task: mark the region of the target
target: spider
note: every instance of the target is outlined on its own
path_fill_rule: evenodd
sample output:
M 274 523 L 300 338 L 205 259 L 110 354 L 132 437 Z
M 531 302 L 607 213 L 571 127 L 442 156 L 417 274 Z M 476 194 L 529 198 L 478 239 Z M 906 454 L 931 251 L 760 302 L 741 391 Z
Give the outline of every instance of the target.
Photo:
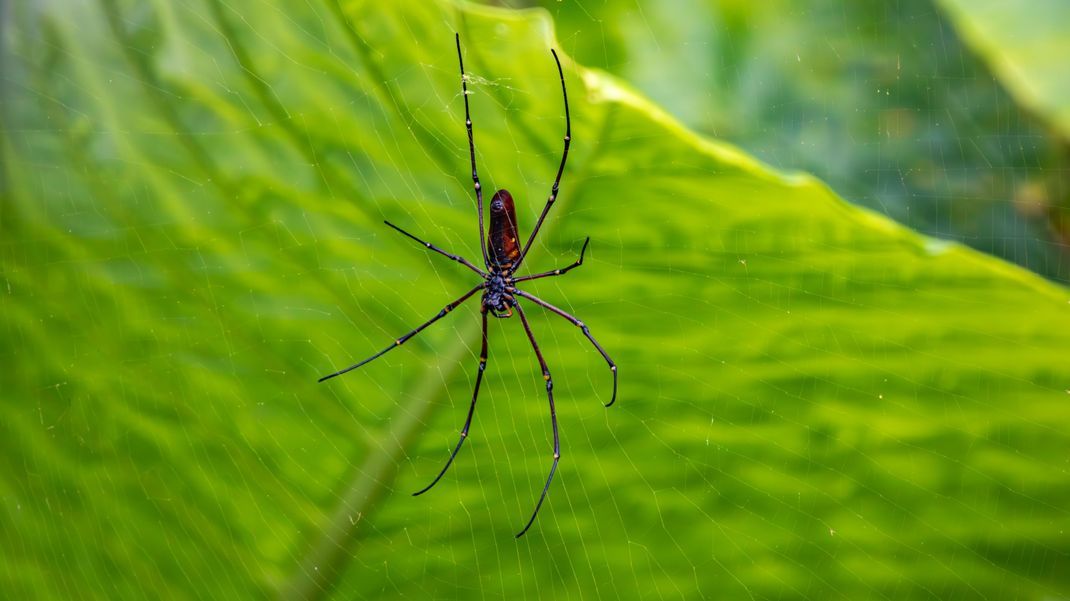
M 516 310 L 542 371 L 549 407 L 553 437 L 553 460 L 547 479 L 530 518 L 516 538 L 525 534 L 533 524 L 546 497 L 561 456 L 551 374 L 519 300 L 524 299 L 562 317 L 579 328 L 606 361 L 613 376 L 613 391 L 607 408 L 615 403 L 617 392 L 617 366 L 582 321 L 559 308 L 515 286 L 522 282 L 562 275 L 581 265 L 590 239 L 585 240 L 578 259 L 568 266 L 550 271 L 516 277 L 516 273 L 521 266 L 547 215 L 556 200 L 571 141 L 571 129 L 567 93 L 561 64 L 555 50 L 551 49 L 561 81 L 566 124 L 562 157 L 549 197 L 524 246 L 518 247 L 518 233 L 514 202 L 510 193 L 504 189 L 497 190 L 490 201 L 489 231 L 484 230 L 483 192 L 477 172 L 474 139 L 460 40 L 455 34 L 465 108 L 465 121 L 479 221 L 480 241 L 484 265 L 482 269 L 465 259 L 419 238 L 386 220 L 388 226 L 432 251 L 459 263 L 479 275 L 483 281 L 459 298 L 446 305 L 437 315 L 395 340 L 389 346 L 360 362 L 321 378 L 321 382 L 359 368 L 398 347 L 481 291 L 480 310 L 482 322 L 481 350 L 473 394 L 460 438 L 444 466 L 431 483 L 412 495 L 417 497 L 433 488 L 447 471 L 468 436 L 482 379 L 488 359 L 488 314 L 500 319 L 511 318 Z

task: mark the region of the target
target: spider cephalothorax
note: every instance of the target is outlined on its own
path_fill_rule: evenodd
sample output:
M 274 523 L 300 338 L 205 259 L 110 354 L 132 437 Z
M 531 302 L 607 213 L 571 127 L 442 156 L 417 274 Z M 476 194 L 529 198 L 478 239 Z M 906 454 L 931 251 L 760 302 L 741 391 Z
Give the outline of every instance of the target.
M 512 280 L 498 272 L 490 272 L 482 298 L 482 310 L 490 311 L 496 318 L 510 318 L 513 314 L 512 307 L 516 305 L 515 297 L 507 292 Z
M 480 311 L 482 322 L 482 332 L 479 365 L 472 398 L 460 438 L 438 476 L 428 486 L 413 494 L 418 496 L 431 489 L 445 474 L 468 435 L 488 356 L 487 313 L 499 318 L 511 317 L 515 308 L 541 368 L 549 404 L 553 437 L 553 462 L 540 496 L 528 522 L 516 536 L 520 537 L 531 527 L 546 497 L 560 458 L 560 441 L 550 372 L 518 298 L 523 299 L 557 314 L 579 328 L 606 361 L 613 375 L 613 392 L 607 407 L 615 402 L 617 391 L 617 367 L 583 322 L 564 311 L 516 287 L 520 282 L 561 275 L 582 264 L 589 238 L 583 243 L 579 259 L 565 268 L 514 278 L 557 196 L 570 145 L 570 119 L 564 75 L 555 50 L 551 50 L 559 72 L 564 100 L 566 128 L 563 153 L 549 197 L 525 244 L 519 245 L 517 223 L 513 198 L 507 190 L 498 190 L 491 199 L 489 231 L 484 232 L 484 214 L 482 189 L 476 169 L 476 158 L 467 87 L 458 35 L 457 46 L 465 108 L 468 142 L 477 207 L 484 268 L 480 268 L 464 258 L 446 251 L 407 232 L 388 222 L 389 226 L 433 251 L 454 260 L 480 275 L 483 281 L 459 298 L 444 307 L 437 315 L 396 340 L 385 349 L 360 362 L 321 378 L 321 382 L 360 367 L 399 346 L 482 290 Z

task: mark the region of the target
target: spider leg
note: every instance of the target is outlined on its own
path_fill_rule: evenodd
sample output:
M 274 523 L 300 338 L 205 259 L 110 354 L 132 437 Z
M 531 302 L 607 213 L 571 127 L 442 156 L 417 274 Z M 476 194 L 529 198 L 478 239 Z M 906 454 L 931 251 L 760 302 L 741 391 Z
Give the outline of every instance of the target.
M 566 121 L 566 130 L 562 157 L 559 166 L 549 197 L 518 259 L 510 270 L 511 273 L 516 271 L 522 263 L 542 225 L 549 211 L 556 200 L 561 179 L 568 155 L 571 139 L 570 117 L 566 86 L 560 61 L 555 50 L 551 49 L 558 70 L 562 88 Z
M 566 312 L 542 300 L 535 296 L 518 289 L 508 286 L 507 291 L 525 298 L 559 315 L 581 329 L 583 333 L 594 346 L 607 362 L 613 375 L 613 389 L 611 399 L 605 406 L 609 407 L 614 404 L 617 396 L 618 374 L 617 366 L 601 346 L 590 333 L 588 327 L 580 320 Z
M 546 498 L 548 490 L 556 471 L 561 454 L 559 433 L 553 394 L 553 385 L 550 372 L 534 336 L 524 312 L 518 303 L 516 307 L 524 328 L 538 360 L 546 383 L 546 389 L 548 397 L 553 436 L 554 451 L 553 456 L 553 462 L 541 494 L 530 519 L 521 531 L 514 536 L 518 538 L 525 534 L 533 524 L 540 509 Z
M 469 298 L 478 291 L 485 287 L 487 283 L 483 282 L 475 287 L 456 300 L 445 306 L 440 312 L 430 319 L 406 334 L 394 341 L 394 343 L 368 358 L 348 367 L 323 377 L 317 381 L 320 382 L 336 377 L 358 368 L 372 361 L 403 344 L 411 338 L 427 327 L 440 319 Z
M 412 494 L 418 496 L 428 491 L 437 484 L 449 468 L 467 437 L 473 419 L 476 403 L 488 356 L 487 311 L 485 307 L 481 309 L 482 325 L 482 340 L 477 377 L 472 398 L 465 423 L 461 432 L 459 440 L 447 461 L 439 473 L 428 486 Z
M 485 278 L 488 277 L 488 274 L 474 265 L 464 258 L 448 252 L 437 246 L 423 240 L 395 225 L 385 220 L 384 223 L 397 231 L 421 244 L 430 250 L 438 253 L 462 264 Z
M 490 261 L 488 255 L 484 227 L 484 216 L 482 190 L 477 171 L 475 150 L 472 123 L 470 113 L 466 79 L 458 32 L 455 36 L 460 69 L 465 108 L 466 125 L 472 172 L 472 178 L 477 200 L 478 220 L 479 224 L 480 242 L 485 267 L 490 268 Z
M 556 269 L 551 271 L 514 278 L 512 281 L 516 283 L 554 276 L 562 275 L 575 268 L 582 265 L 585 252 L 590 240 L 589 236 L 585 241 L 578 260 L 564 268 Z

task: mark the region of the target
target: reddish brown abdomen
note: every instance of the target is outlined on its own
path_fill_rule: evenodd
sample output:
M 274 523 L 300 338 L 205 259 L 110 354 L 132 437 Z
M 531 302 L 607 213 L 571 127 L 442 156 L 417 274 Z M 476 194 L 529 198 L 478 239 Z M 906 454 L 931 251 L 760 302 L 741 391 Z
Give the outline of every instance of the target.
M 488 249 L 491 262 L 500 270 L 509 270 L 519 257 L 520 253 L 517 230 L 515 208 L 512 196 L 506 189 L 500 189 L 494 195 L 490 204 L 490 220 L 488 236 Z

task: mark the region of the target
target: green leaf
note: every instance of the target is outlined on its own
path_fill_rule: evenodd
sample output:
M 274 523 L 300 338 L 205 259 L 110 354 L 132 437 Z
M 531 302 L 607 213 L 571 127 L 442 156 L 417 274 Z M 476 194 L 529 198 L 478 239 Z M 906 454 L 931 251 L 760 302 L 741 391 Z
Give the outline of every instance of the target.
M 942 0 L 938 2 L 953 20 L 964 38 L 969 41 L 1021 103 L 1030 108 L 1056 128 L 1066 140 L 1070 138 L 1070 74 L 1066 67 L 1066 57 L 1070 52 L 1070 40 L 1067 36 L 1067 28 L 1070 23 L 1070 4 L 1059 0 L 1032 1 L 1027 5 L 989 0 Z
M 453 33 L 462 35 L 482 179 L 487 190 L 508 186 L 518 200 L 520 227 L 529 232 L 553 180 L 564 132 L 550 23 L 542 12 L 516 13 L 441 3 L 120 2 L 19 4 L 4 23 L 3 184 L 0 212 L 0 478 L 0 588 L 11 598 L 391 598 L 800 597 L 1065 597 L 1068 513 L 1066 349 L 1070 338 L 1070 293 L 1029 273 L 953 244 L 936 242 L 842 201 L 812 177 L 778 175 L 734 148 L 696 136 L 612 77 L 564 58 L 575 139 L 558 201 L 527 266 L 538 271 L 573 262 L 586 235 L 593 237 L 585 265 L 564 277 L 534 282 L 526 288 L 582 318 L 620 366 L 621 398 L 606 410 L 611 374 L 576 327 L 527 305 L 553 375 L 564 452 L 547 502 L 532 531 L 517 541 L 550 466 L 551 440 L 543 380 L 518 320 L 493 320 L 488 370 L 471 436 L 443 481 L 426 496 L 410 497 L 437 473 L 457 439 L 475 379 L 479 321 L 473 302 L 373 364 L 324 384 L 315 379 L 379 350 L 475 283 L 471 273 L 384 227 L 383 218 L 472 259 L 479 256 Z

